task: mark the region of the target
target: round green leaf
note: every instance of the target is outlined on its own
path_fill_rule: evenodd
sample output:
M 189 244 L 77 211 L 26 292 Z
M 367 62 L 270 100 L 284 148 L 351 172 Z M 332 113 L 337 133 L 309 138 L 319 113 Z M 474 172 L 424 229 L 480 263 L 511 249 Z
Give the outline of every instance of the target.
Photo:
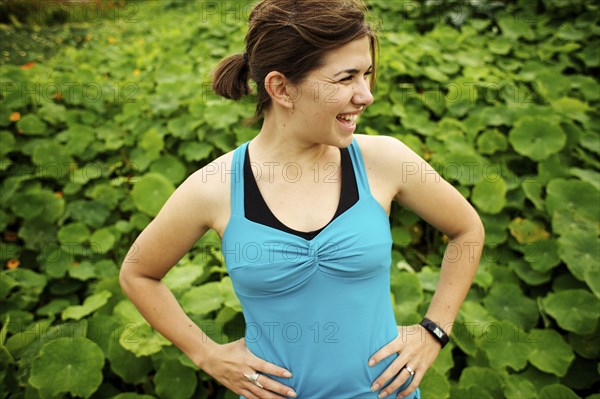
M 540 370 L 561 377 L 566 374 L 571 363 L 575 357 L 571 347 L 567 344 L 562 336 L 554 330 L 548 329 L 533 329 L 530 334 L 533 350 L 529 356 L 530 363 Z
M 540 240 L 546 239 L 550 237 L 550 233 L 546 231 L 543 224 L 534 220 L 517 217 L 510 222 L 508 226 L 512 236 L 521 244 L 530 244 Z
M 594 331 L 600 315 L 600 300 L 586 290 L 580 289 L 573 289 L 571 290 L 566 290 L 555 293 L 549 293 L 542 301 L 546 312 L 553 317 L 561 328 L 582 335 L 590 334 Z
M 91 249 L 97 253 L 105 253 L 109 251 L 114 245 L 116 241 L 116 238 L 111 229 L 112 228 L 107 227 L 96 230 L 92 235 L 89 240 Z
M 41 348 L 38 356 L 33 359 L 29 383 L 38 389 L 42 398 L 51 398 L 63 393 L 68 393 L 86 398 L 92 395 L 100 385 L 103 379 L 102 370 L 104 363 L 104 354 L 97 344 L 85 338 L 73 339 L 69 337 L 62 337 L 44 344 Z
M 156 216 L 163 205 L 169 197 L 175 190 L 173 185 L 167 178 L 160 174 L 151 172 L 141 177 L 135 185 L 131 193 L 136 208 L 150 216 Z
M 500 132 L 496 129 L 491 130 L 487 130 L 480 135 L 477 139 L 477 146 L 480 153 L 485 154 L 492 154 L 498 151 L 505 151 L 508 147 L 508 143 L 505 135 Z
M 75 243 L 79 244 L 85 242 L 90 237 L 90 232 L 86 225 L 82 223 L 76 222 L 64 226 L 59 229 L 58 234 L 58 238 L 61 243 Z
M 85 298 L 83 305 L 70 306 L 65 309 L 62 313 L 62 320 L 72 319 L 79 320 L 95 311 L 105 305 L 108 301 L 108 300 L 112 295 L 112 293 L 106 290 L 104 290 Z
M 585 231 L 577 230 L 573 230 L 570 234 L 566 234 L 558 238 L 559 247 L 558 252 L 559 257 L 566 263 L 569 270 L 576 278 L 582 281 L 586 281 L 592 290 L 597 292 L 598 282 L 592 279 L 597 274 L 598 268 L 598 259 L 600 259 L 600 240 L 594 236 Z
M 539 317 L 538 307 L 536 301 L 524 295 L 521 290 L 516 284 L 504 283 L 500 284 L 495 284 L 483 301 L 489 312 L 499 320 L 507 320 L 513 322 L 518 328 L 528 330 L 536 325 Z
M 40 221 L 53 222 L 57 220 L 62 214 L 64 210 L 64 200 L 53 193 L 49 191 L 40 191 L 36 192 L 24 193 L 16 194 L 13 198 L 12 210 L 17 216 L 27 220 L 33 219 L 39 217 Z
M 559 384 L 554 384 L 543 387 L 540 391 L 540 397 L 546 399 L 582 399 L 576 393 L 566 386 Z
M 533 349 L 527 335 L 521 328 L 510 322 L 502 320 L 496 323 L 492 323 L 487 326 L 486 333 L 479 341 L 479 346 L 486 354 L 491 366 L 497 369 L 501 369 L 509 367 L 516 371 L 522 370 L 526 367 L 529 354 Z
M 79 263 L 75 262 L 69 267 L 68 272 L 69 276 L 76 279 L 84 281 L 97 277 L 96 269 L 93 264 L 88 261 L 83 261 Z
M 16 141 L 12 133 L 7 131 L 0 131 L 0 156 L 3 157 L 7 154 L 14 150 L 16 147 Z
M 525 398 L 532 399 L 538 399 L 538 393 L 536 388 L 533 383 L 529 381 L 525 378 L 521 376 L 516 374 L 512 374 L 505 377 L 504 382 L 505 382 L 503 394 L 506 399 L 521 399 Z
M 497 398 L 502 397 L 502 392 L 500 376 L 495 370 L 489 368 L 479 367 L 465 367 L 462 371 L 459 381 L 459 388 L 460 390 L 470 394 L 458 396 L 464 398 L 468 397 L 477 398 Z M 471 394 L 474 394 L 478 396 L 472 396 Z
M 552 217 L 552 223 L 553 231 L 563 234 L 569 234 L 574 230 L 579 229 L 583 229 L 595 234 L 600 233 L 600 214 L 598 211 L 598 205 L 600 202 L 600 190 L 597 189 L 590 183 L 578 180 L 570 180 L 558 178 L 549 181 L 546 189 L 547 195 L 546 200 L 546 204 L 548 212 Z
M 59 178 L 69 173 L 69 168 L 72 162 L 71 158 L 67 152 L 67 148 L 53 141 L 43 141 L 35 146 L 32 155 L 32 160 L 39 170 L 36 172 L 39 176 Z
M 91 227 L 101 227 L 109 216 L 110 215 L 110 211 L 106 205 L 98 201 L 92 200 L 76 200 L 68 204 L 67 210 L 73 219 L 80 221 Z
M 497 214 L 503 209 L 506 203 L 506 196 L 507 188 L 505 180 L 499 176 L 497 179 L 491 180 L 485 179 L 477 182 L 473 188 L 471 199 L 476 206 L 482 211 L 491 214 Z
M 515 123 L 515 126 L 509 131 L 509 141 L 517 153 L 528 157 L 536 161 L 540 161 L 561 150 L 566 143 L 566 135 L 560 127 L 544 119 L 537 117 L 524 117 Z
M 524 259 L 531 265 L 532 269 L 543 273 L 552 269 L 560 264 L 560 260 L 557 253 L 558 245 L 557 241 L 553 239 L 538 240 L 532 243 L 526 245 L 524 253 Z
M 131 352 L 124 349 L 119 343 L 118 336 L 119 331 L 117 328 L 111 335 L 111 337 L 108 341 L 108 345 L 107 358 L 109 358 L 111 370 L 125 381 L 125 382 L 133 384 L 141 383 L 145 381 L 149 372 L 153 369 L 151 358 L 143 356 L 144 357 L 138 357 Z
M 119 338 L 119 342 L 122 347 L 133 353 L 137 356 L 149 356 L 160 352 L 163 346 L 169 346 L 173 344 L 153 329 L 145 322 L 143 323 L 135 323 L 127 324 L 126 328 L 123 329 Z
M 195 314 L 205 314 L 218 309 L 222 306 L 224 299 L 221 292 L 221 282 L 210 282 L 196 287 L 192 288 L 183 295 L 181 302 L 182 307 L 188 312 Z
M 196 388 L 198 378 L 196 377 L 196 373 L 191 369 L 182 365 L 178 360 L 169 360 L 162 363 L 154 379 L 156 390 L 160 397 L 166 399 L 186 399 L 191 398 Z
M 425 375 L 419 385 L 419 388 L 421 392 L 421 398 L 425 399 L 429 398 L 436 399 L 448 399 L 450 396 L 450 385 L 447 378 L 442 374 L 440 374 L 435 368 L 430 368 Z
M 165 155 L 157 160 L 151 164 L 150 169 L 151 172 L 159 173 L 163 175 L 169 179 L 173 184 L 178 184 L 184 179 L 186 174 L 186 170 L 185 166 L 178 158 L 171 155 Z
M 17 123 L 17 128 L 25 135 L 42 135 L 48 133 L 46 124 L 34 114 L 27 114 L 20 119 Z

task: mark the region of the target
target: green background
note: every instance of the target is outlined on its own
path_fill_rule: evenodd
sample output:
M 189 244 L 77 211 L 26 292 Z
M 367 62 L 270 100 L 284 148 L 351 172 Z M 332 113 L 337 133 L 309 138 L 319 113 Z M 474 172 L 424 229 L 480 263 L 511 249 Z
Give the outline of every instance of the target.
M 247 2 L 213 2 L 161 0 L 102 8 L 101 18 L 76 8 L 35 11 L 19 20 L 19 11 L 0 3 L 3 17 L 15 13 L 2 28 L 0 135 L 1 176 L 0 207 L 0 321 L 0 398 L 114 398 L 235 398 L 150 327 L 120 291 L 117 272 L 129 246 L 187 175 L 253 137 L 259 126 L 244 127 L 240 122 L 254 112 L 253 97 L 236 103 L 212 95 L 209 74 L 221 57 L 242 51 L 249 7 Z M 480 267 L 454 327 L 451 342 L 421 382 L 423 398 L 600 398 L 600 327 L 600 209 L 599 36 L 598 7 L 587 1 L 546 0 L 457 2 L 369 1 L 372 20 L 380 27 L 381 47 L 375 102 L 360 120 L 358 133 L 392 135 L 410 146 L 470 200 L 485 221 L 486 241 Z M 243 336 L 243 318 L 223 261 L 218 236 L 210 230 L 163 280 L 195 322 L 221 344 Z M 420 321 L 433 294 L 447 238 L 395 203 L 391 215 L 394 242 L 391 293 L 397 320 L 407 325 Z

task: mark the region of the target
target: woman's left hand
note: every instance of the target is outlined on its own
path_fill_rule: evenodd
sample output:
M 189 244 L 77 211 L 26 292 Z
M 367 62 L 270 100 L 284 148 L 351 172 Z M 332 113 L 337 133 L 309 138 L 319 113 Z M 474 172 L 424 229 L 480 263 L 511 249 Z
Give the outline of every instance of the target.
M 417 388 L 425 373 L 434 362 L 440 352 L 441 346 L 423 327 L 417 324 L 409 326 L 398 326 L 398 336 L 392 341 L 375 353 L 369 360 L 370 367 L 383 359 L 395 353 L 400 354 L 372 384 L 372 391 L 375 391 L 384 385 L 393 378 L 393 381 L 379 394 L 379 398 L 385 397 L 399 388 L 410 378 L 410 373 L 407 369 L 411 369 L 414 373 L 411 383 L 402 391 L 396 396 L 399 398 L 410 396 Z

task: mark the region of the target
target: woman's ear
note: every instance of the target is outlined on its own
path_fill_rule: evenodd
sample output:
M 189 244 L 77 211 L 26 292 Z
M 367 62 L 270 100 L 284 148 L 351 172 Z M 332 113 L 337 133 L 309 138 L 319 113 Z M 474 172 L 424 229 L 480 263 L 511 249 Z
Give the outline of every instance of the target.
M 265 84 L 265 89 L 273 101 L 274 102 L 285 108 L 293 109 L 293 100 L 295 97 L 295 90 L 282 73 L 276 71 L 272 71 L 265 77 L 264 86 Z

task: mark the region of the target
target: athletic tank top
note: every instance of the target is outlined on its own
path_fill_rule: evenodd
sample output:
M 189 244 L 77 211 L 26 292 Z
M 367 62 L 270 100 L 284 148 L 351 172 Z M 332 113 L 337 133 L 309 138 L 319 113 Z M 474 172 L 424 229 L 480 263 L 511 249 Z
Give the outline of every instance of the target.
M 258 357 L 292 371 L 292 378 L 267 376 L 295 389 L 298 399 L 376 399 L 382 388 L 371 393 L 371 384 L 396 358 L 397 354 L 388 357 L 373 367 L 368 366 L 369 358 L 398 335 L 390 294 L 390 271 L 392 242 L 389 219 L 385 211 L 371 194 L 360 150 L 355 138 L 348 148 L 358 192 L 358 200 L 310 238 L 250 220 L 245 214 L 244 167 L 249 141 L 234 150 L 231 168 L 231 216 L 222 238 L 222 254 L 236 294 L 240 301 L 246 324 L 245 341 L 249 350 Z M 394 399 L 404 386 L 385 397 Z M 420 398 L 418 389 L 411 398 Z

